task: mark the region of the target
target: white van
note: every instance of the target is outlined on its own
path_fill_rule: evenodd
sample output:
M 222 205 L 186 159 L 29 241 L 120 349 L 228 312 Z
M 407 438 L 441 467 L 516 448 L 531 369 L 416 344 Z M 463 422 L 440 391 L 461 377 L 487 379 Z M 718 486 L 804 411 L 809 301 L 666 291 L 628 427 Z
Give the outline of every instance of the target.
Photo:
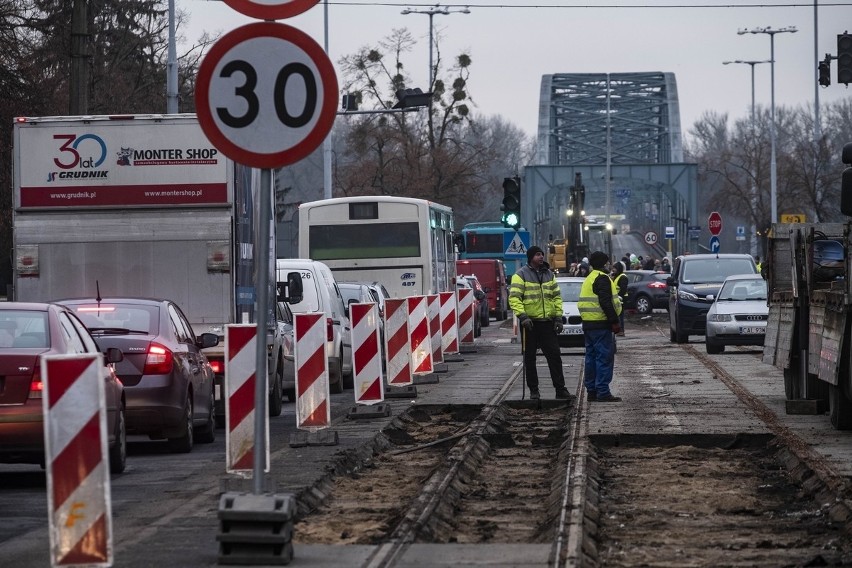
M 303 293 L 302 302 L 289 305 L 294 314 L 323 312 L 326 316 L 327 342 L 327 351 L 329 370 L 329 382 L 331 394 L 343 392 L 344 387 L 351 388 L 353 375 L 351 346 L 351 325 L 347 316 L 343 299 L 331 270 L 324 263 L 308 259 L 277 259 L 276 264 L 276 279 L 279 284 L 287 281 L 288 274 L 294 272 L 299 274 L 302 281 Z

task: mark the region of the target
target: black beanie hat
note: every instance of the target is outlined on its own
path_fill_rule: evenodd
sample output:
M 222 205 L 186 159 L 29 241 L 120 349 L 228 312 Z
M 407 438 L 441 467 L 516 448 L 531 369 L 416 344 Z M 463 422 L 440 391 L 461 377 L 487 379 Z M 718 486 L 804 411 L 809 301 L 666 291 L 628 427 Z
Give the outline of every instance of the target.
M 590 263 L 593 269 L 599 269 L 603 268 L 608 260 L 608 256 L 604 252 L 600 251 L 594 251 L 590 256 Z
M 532 261 L 533 257 L 538 253 L 543 253 L 543 251 L 540 247 L 536 246 L 531 246 L 531 247 L 527 249 L 527 255 L 528 263 Z

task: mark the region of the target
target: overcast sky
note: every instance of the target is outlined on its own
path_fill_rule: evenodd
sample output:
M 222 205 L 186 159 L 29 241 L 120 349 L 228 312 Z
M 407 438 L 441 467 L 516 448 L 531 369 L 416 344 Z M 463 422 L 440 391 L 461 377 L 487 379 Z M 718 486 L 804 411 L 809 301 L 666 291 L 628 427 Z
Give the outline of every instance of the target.
M 490 115 L 499 114 L 533 136 L 537 131 L 541 75 L 560 73 L 674 72 L 677 80 L 683 133 L 687 135 L 695 121 L 708 111 L 727 112 L 731 118 L 749 117 L 751 101 L 750 65 L 722 65 L 725 60 L 770 60 L 770 36 L 765 34 L 737 35 L 738 29 L 797 27 L 798 32 L 775 35 L 775 106 L 814 106 L 815 92 L 814 2 L 750 2 L 737 0 L 659 1 L 618 0 L 606 1 L 519 1 L 498 3 L 475 0 L 467 4 L 441 3 L 454 11 L 469 6 L 470 14 L 434 15 L 433 22 L 445 61 L 463 51 L 472 58 L 469 92 L 476 104 L 474 112 Z M 425 11 L 435 3 L 355 0 L 346 2 L 328 1 L 329 55 L 336 68 L 339 59 L 365 46 L 373 46 L 397 28 L 408 28 L 418 43 L 404 61 L 416 87 L 428 83 L 429 51 L 429 15 L 400 13 L 406 7 Z M 177 7 L 190 13 L 189 27 L 183 32 L 189 41 L 204 32 L 224 32 L 257 20 L 242 15 L 221 1 L 176 0 Z M 837 34 L 852 30 L 852 0 L 818 2 L 818 60 L 828 53 L 837 54 Z M 301 15 L 280 22 L 299 28 L 324 45 L 324 0 Z M 755 65 L 755 93 L 758 106 L 770 107 L 770 64 Z M 852 90 L 836 82 L 836 61 L 832 63 L 832 86 L 818 89 L 821 104 L 852 96 Z

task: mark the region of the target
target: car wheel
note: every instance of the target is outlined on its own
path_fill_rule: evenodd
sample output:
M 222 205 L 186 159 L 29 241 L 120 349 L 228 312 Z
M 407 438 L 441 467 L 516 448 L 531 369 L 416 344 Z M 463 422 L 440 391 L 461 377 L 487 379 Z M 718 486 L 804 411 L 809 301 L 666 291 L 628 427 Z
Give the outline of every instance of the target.
M 335 366 L 334 372 L 329 371 L 329 389 L 331 394 L 338 394 L 344 392 L 343 381 L 342 354 L 342 350 Z
M 121 406 L 118 412 L 115 441 L 113 445 L 109 450 L 109 460 L 110 472 L 114 474 L 120 474 L 126 469 L 127 451 L 126 426 L 125 415 L 125 407 Z
M 215 406 L 215 400 L 212 392 L 211 392 L 208 418 L 204 425 L 199 428 L 195 436 L 200 443 L 211 443 L 215 441 L 216 433 Z
M 481 314 L 481 323 L 482 327 L 486 327 L 490 326 L 490 320 L 489 315 L 487 310 L 485 310 L 485 312 Z
M 192 394 L 188 392 L 186 396 L 184 419 L 182 427 L 183 432 L 179 437 L 173 438 L 169 438 L 168 443 L 172 452 L 177 453 L 190 453 L 194 444 L 194 430 L 193 426 L 194 416 L 192 400 Z
M 276 370 L 273 376 L 273 384 L 268 403 L 269 405 L 268 412 L 270 417 L 277 417 L 282 413 L 283 399 L 283 370 L 279 361 L 276 367 Z
M 284 394 L 287 396 L 288 402 L 295 402 L 296 398 L 296 396 L 295 389 L 285 389 Z
M 343 382 L 342 380 L 343 389 L 354 389 L 354 368 L 350 366 L 350 371 L 348 372 L 343 371 Z
M 718 354 L 724 352 L 724 345 L 718 344 L 707 339 L 705 343 L 706 347 L 706 352 L 709 354 Z
M 653 308 L 652 307 L 651 299 L 646 295 L 639 295 L 636 299 L 635 303 L 636 310 L 639 314 L 646 315 L 652 313 Z

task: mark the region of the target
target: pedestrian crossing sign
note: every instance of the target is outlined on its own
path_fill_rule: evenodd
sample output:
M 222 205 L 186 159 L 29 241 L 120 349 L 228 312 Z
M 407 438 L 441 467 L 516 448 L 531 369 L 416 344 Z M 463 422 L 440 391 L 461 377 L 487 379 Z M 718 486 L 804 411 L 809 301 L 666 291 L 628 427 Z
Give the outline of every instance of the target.
M 504 256 L 507 258 L 521 258 L 526 257 L 526 253 L 530 245 L 530 235 L 528 231 L 510 231 L 508 230 L 504 232 Z

